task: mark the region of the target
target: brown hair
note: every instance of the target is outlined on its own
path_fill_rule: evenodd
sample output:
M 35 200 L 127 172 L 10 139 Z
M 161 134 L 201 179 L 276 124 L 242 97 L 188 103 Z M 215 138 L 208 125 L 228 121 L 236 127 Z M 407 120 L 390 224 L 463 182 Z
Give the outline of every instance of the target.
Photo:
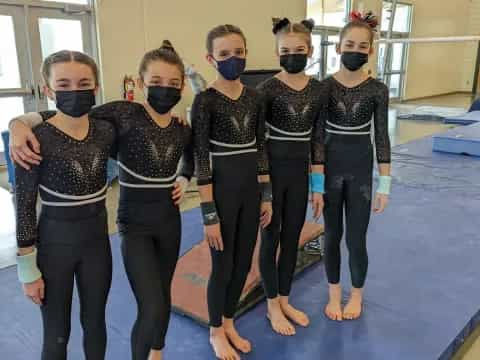
M 175 50 L 173 46 L 169 40 L 164 40 L 160 48 L 152 50 L 144 54 L 139 67 L 139 75 L 142 80 L 149 64 L 155 61 L 163 61 L 169 64 L 176 65 L 181 74 L 183 83 L 184 79 L 185 69 L 183 61 Z
M 210 30 L 207 36 L 206 43 L 206 48 L 209 54 L 213 54 L 213 41 L 218 38 L 224 37 L 231 34 L 236 34 L 240 36 L 243 40 L 246 48 L 246 38 L 244 34 L 240 28 L 234 25 L 228 24 L 220 25 Z
M 315 24 L 313 19 L 304 20 L 299 23 L 291 23 L 287 17 L 282 19 L 278 18 L 272 18 L 273 27 L 272 31 L 276 37 L 276 43 L 278 49 L 278 40 L 281 35 L 286 34 L 292 33 L 299 34 L 305 37 L 309 50 L 312 46 L 312 36 L 311 34 Z
M 93 73 L 95 82 L 95 86 L 99 86 L 99 73 L 97 65 L 95 61 L 89 56 L 81 52 L 67 50 L 63 50 L 53 53 L 44 59 L 41 68 L 41 74 L 44 81 L 47 86 L 49 86 L 49 81 L 51 73 L 51 68 L 54 64 L 71 62 L 75 62 L 86 65 L 91 68 Z
M 339 44 L 340 46 L 344 38 L 349 31 L 355 28 L 366 29 L 369 33 L 370 41 L 370 45 L 372 47 L 376 32 L 376 28 L 378 25 L 378 21 L 376 16 L 371 11 L 363 15 L 359 12 L 352 12 L 350 15 L 350 22 L 343 27 L 340 33 Z

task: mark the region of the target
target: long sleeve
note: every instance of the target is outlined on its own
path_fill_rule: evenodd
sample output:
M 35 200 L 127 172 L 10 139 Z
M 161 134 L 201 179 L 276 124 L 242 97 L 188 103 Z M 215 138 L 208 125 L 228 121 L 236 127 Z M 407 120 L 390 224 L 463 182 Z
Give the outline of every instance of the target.
M 212 183 L 212 176 L 210 164 L 210 151 L 209 144 L 210 134 L 211 118 L 205 96 L 205 93 L 200 93 L 195 97 L 192 109 L 192 123 L 193 139 L 195 163 L 196 171 L 197 171 L 198 185 L 207 185 Z
M 30 112 L 19 116 L 14 118 L 10 121 L 9 126 L 14 122 L 16 121 L 20 121 L 32 129 L 41 124 L 42 122 L 47 120 L 52 117 L 56 114 L 56 111 L 49 110 L 47 111 L 43 111 L 39 113 L 35 112 Z
M 192 131 L 190 127 L 186 126 L 184 132 L 185 130 L 185 138 L 183 155 L 181 159 L 179 175 L 185 177 L 190 180 L 193 175 L 194 171 L 194 165 L 193 146 Z
M 20 166 L 16 166 L 15 171 L 16 214 L 16 229 L 17 245 L 19 248 L 33 246 L 36 242 L 38 237 L 37 226 L 37 221 L 36 206 L 40 173 L 40 166 L 35 165 L 30 170 L 26 170 Z
M 130 129 L 134 120 L 134 114 L 142 105 L 126 101 L 113 101 L 96 107 L 91 110 L 89 114 L 92 118 L 99 119 L 110 122 L 115 128 L 119 136 L 125 135 Z
M 267 112 L 267 104 L 265 96 L 259 96 L 258 105 L 258 112 L 256 128 L 256 137 L 258 156 L 258 175 L 269 175 L 269 164 L 267 151 L 266 146 L 266 126 L 265 124 Z
M 312 165 L 323 165 L 325 162 L 325 126 L 328 116 L 328 109 L 327 105 L 326 100 L 322 99 L 322 103 L 320 107 L 316 117 L 314 120 L 312 135 L 311 144 L 311 161 Z
M 391 163 L 391 152 L 390 141 L 388 131 L 388 117 L 389 95 L 389 89 L 383 83 L 377 94 L 376 99 L 374 115 L 375 141 L 377 160 L 378 163 Z

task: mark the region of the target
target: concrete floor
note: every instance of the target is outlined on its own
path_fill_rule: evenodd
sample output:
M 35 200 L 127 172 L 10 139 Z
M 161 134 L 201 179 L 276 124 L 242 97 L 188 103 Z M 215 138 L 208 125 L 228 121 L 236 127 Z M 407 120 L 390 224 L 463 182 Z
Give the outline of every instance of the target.
M 392 145 L 398 145 L 419 138 L 431 135 L 443 131 L 451 126 L 434 121 L 398 120 L 396 116 L 398 111 L 396 105 L 392 104 L 390 112 L 390 120 L 389 129 Z M 6 191 L 0 191 L 0 229 L 0 267 L 13 263 L 14 259 L 15 240 L 14 233 L 14 218 L 11 197 Z M 426 106 L 456 107 L 467 109 L 470 105 L 472 101 L 472 96 L 467 94 L 455 94 L 453 95 L 443 96 L 432 98 L 406 102 L 401 105 L 412 105 L 412 110 L 417 106 Z M 466 342 L 454 358 L 454 360 L 476 360 L 480 359 L 480 327 Z M 109 191 L 107 199 L 107 206 L 109 214 L 109 230 L 112 234 L 116 232 L 115 217 L 117 207 L 119 191 L 118 184 L 115 184 Z M 195 191 L 195 183 L 189 189 L 193 192 L 187 193 L 186 198 L 181 207 L 182 212 L 183 211 L 199 206 L 199 198 Z M 6 177 L 6 171 L 0 168 L 0 187 L 6 188 L 7 184 Z

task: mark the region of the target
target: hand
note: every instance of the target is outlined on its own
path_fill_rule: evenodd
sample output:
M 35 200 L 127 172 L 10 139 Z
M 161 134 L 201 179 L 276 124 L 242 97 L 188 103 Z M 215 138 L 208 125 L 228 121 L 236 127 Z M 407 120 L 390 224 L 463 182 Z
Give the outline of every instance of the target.
M 45 287 L 44 282 L 42 278 L 39 278 L 39 279 L 33 282 L 24 284 L 23 285 L 24 294 L 29 298 L 36 304 L 38 305 L 42 305 L 43 304 L 44 294 L 44 289 Z
M 272 207 L 272 203 L 268 201 L 264 201 L 261 203 L 260 216 L 260 224 L 262 228 L 265 228 L 270 224 L 273 212 Z
M 189 181 L 184 177 L 180 176 L 174 184 L 174 188 L 172 192 L 172 198 L 176 206 L 179 206 L 182 201 L 183 201 L 184 197 L 185 194 L 188 187 Z
M 30 170 L 30 165 L 39 165 L 42 158 L 39 156 L 40 150 L 40 145 L 30 127 L 18 120 L 12 123 L 10 127 L 10 135 L 9 146 L 10 156 L 13 161 L 27 170 Z
M 317 222 L 322 214 L 322 213 L 324 206 L 324 202 L 323 193 L 314 192 L 312 195 L 312 204 L 313 216 L 315 220 Z
M 174 113 L 172 113 L 172 116 L 176 118 L 178 123 L 184 126 L 188 126 L 189 125 L 186 119 L 185 118 L 185 117 L 179 115 Z
M 218 222 L 217 224 L 209 225 L 204 226 L 206 239 L 209 244 L 209 246 L 217 250 L 218 251 L 222 251 L 224 250 L 222 237 L 221 236 L 221 232 L 220 225 Z
M 377 193 L 375 194 L 374 205 L 374 213 L 378 214 L 383 212 L 387 206 L 389 201 L 389 195 L 385 194 Z

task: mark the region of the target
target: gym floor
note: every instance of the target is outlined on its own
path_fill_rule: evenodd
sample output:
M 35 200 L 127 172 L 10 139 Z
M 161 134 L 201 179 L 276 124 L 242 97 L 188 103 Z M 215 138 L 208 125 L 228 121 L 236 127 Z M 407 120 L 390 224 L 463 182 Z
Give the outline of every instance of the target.
M 392 103 L 390 115 L 390 133 L 392 141 L 392 145 L 398 145 L 404 143 L 436 133 L 441 132 L 450 127 L 439 122 L 433 121 L 401 120 L 397 119 L 398 106 Z M 0 197 L 0 211 L 2 215 L 0 219 L 0 269 L 3 264 L 7 264 L 11 256 L 14 245 L 14 239 L 12 236 L 14 229 L 14 222 L 11 198 L 7 194 L 3 192 Z M 401 105 L 410 105 L 413 111 L 414 107 L 427 106 L 454 107 L 467 109 L 472 101 L 471 95 L 467 94 L 453 94 L 443 96 L 406 102 Z M 467 360 L 480 359 L 480 327 L 469 338 L 458 352 L 454 358 L 456 360 L 462 359 Z M 115 184 L 109 192 L 107 206 L 110 214 L 115 214 L 118 201 L 118 184 Z M 199 199 L 195 192 L 187 194 L 187 198 L 182 206 L 182 210 L 186 210 L 199 206 Z M 6 169 L 0 168 L 0 187 L 7 188 L 6 173 Z M 109 219 L 110 222 L 109 227 L 111 233 L 116 233 L 115 216 L 111 215 Z M 192 190 L 196 186 L 192 185 Z

